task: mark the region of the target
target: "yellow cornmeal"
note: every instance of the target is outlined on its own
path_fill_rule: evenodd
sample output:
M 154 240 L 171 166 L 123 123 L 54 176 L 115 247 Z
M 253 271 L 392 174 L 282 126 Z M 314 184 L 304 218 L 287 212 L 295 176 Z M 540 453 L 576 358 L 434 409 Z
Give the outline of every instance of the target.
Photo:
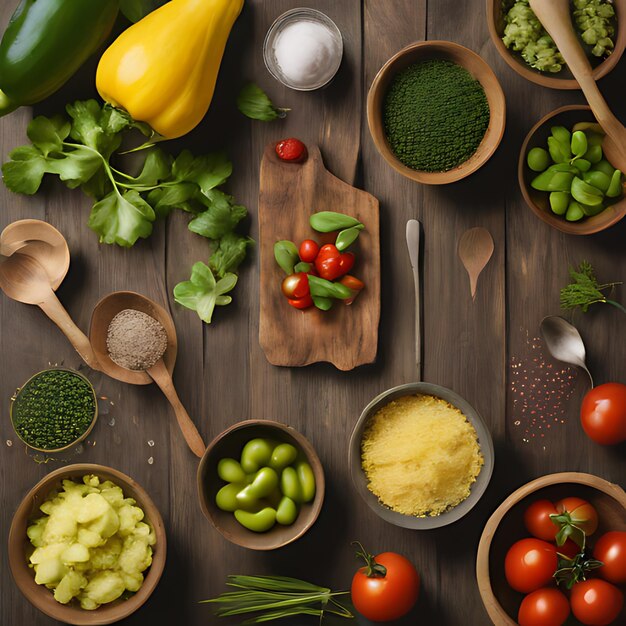
M 439 398 L 427 395 L 415 395 L 398 398 L 382 408 L 370 419 L 362 439 L 362 466 L 369 481 L 368 487 L 383 504 L 400 513 L 416 516 L 436 516 L 457 505 L 467 498 L 484 462 L 478 443 L 476 431 L 460 410 Z

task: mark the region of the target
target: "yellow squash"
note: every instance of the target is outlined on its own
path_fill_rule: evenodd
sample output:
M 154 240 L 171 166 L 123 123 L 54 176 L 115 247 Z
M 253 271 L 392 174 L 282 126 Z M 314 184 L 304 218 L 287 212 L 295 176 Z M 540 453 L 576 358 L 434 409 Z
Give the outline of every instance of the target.
M 219 69 L 226 43 L 232 27 L 242 9 L 244 0 L 171 0 L 123 32 L 104 53 L 97 68 L 96 85 L 102 98 L 114 106 L 125 109 L 135 120 L 148 123 L 154 131 L 169 139 L 182 136 L 192 130 L 204 117 L 211 102 Z

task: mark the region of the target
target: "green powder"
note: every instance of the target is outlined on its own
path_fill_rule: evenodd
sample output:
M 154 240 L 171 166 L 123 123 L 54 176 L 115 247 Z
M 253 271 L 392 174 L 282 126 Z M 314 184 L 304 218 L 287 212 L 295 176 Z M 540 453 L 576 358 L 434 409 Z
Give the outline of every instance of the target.
M 74 442 L 86 432 L 94 417 L 96 406 L 93 389 L 89 383 L 79 375 L 69 371 L 59 369 L 45 371 L 35 376 L 21 389 L 12 407 L 12 418 L 15 431 L 22 440 L 33 447 L 44 450 L 52 450 L 64 447 Z
M 462 67 L 444 59 L 434 59 L 411 65 L 396 75 L 385 98 L 383 112 L 384 128 L 390 147 L 400 161 L 411 168 L 428 172 L 447 171 L 465 162 L 478 148 L 488 127 L 490 116 L 488 101 L 481 85 Z

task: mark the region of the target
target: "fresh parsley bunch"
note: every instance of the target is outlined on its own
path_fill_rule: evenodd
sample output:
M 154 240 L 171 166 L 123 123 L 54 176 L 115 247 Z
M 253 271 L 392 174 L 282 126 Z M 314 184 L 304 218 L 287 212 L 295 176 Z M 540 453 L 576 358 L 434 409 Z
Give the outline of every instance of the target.
M 224 155 L 219 153 L 195 157 L 186 149 L 175 158 L 155 146 L 149 149 L 139 175 L 132 176 L 114 167 L 109 159 L 120 146 L 125 133 L 135 128 L 149 136 L 150 129 L 119 110 L 92 100 L 76 102 L 65 107 L 70 119 L 59 116 L 51 118 L 40 116 L 30 122 L 27 132 L 31 144 L 14 149 L 2 169 L 5 185 L 13 192 L 32 195 L 37 192 L 46 174 L 56 175 L 71 189 L 79 187 L 94 200 L 88 224 L 99 236 L 101 242 L 129 247 L 139 239 L 150 236 L 155 220 L 166 217 L 174 209 L 181 209 L 193 215 L 188 229 L 210 240 L 212 253 L 208 265 L 201 262 L 194 265 L 191 280 L 177 285 L 174 290 L 175 299 L 181 304 L 196 311 L 205 322 L 210 323 L 214 307 L 230 303 L 231 297 L 223 295 L 234 288 L 237 281 L 236 272 L 253 240 L 235 233 L 236 226 L 248 214 L 245 207 L 235 203 L 233 197 L 218 189 L 232 174 L 232 165 Z

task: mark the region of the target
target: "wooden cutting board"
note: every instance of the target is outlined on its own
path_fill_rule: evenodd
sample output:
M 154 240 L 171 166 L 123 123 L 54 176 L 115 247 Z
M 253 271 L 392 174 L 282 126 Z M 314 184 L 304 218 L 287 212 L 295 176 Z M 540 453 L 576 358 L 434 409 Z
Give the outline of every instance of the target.
M 342 181 L 325 169 L 319 147 L 308 144 L 309 157 L 303 164 L 285 163 L 276 157 L 273 143 L 266 147 L 261 165 L 259 207 L 260 249 L 260 343 L 269 362 L 279 366 L 301 366 L 326 360 L 344 371 L 375 361 L 377 351 L 380 299 L 379 202 L 373 196 Z M 356 243 L 349 248 L 356 254 L 356 263 L 350 273 L 364 281 L 365 287 L 352 305 L 345 305 L 338 300 L 330 311 L 323 312 L 313 307 L 303 312 L 292 308 L 281 293 L 281 283 L 285 275 L 275 261 L 273 247 L 278 240 L 291 240 L 298 246 L 303 239 L 313 239 L 321 243 L 334 243 L 334 234 L 326 235 L 314 231 L 309 224 L 310 214 L 324 210 L 337 211 L 357 218 L 366 226 Z

